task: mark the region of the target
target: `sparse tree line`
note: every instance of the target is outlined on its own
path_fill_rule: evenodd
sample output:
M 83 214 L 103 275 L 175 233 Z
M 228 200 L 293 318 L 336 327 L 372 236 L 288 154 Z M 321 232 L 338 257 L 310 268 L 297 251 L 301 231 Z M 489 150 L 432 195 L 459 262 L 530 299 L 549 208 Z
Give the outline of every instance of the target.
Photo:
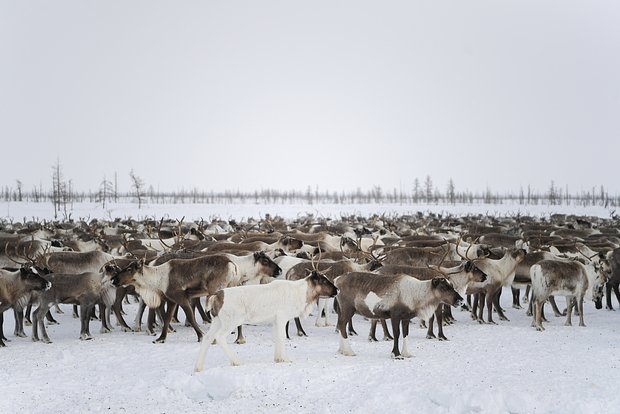
M 140 209 L 143 203 L 162 204 L 370 204 L 487 204 L 493 205 L 506 203 L 524 205 L 565 205 L 617 207 L 620 203 L 620 195 L 610 195 L 603 186 L 594 186 L 589 190 L 571 193 L 567 188 L 557 187 L 553 180 L 546 191 L 535 191 L 528 185 L 525 189 L 521 187 L 518 192 L 497 192 L 488 188 L 484 191 L 458 190 L 451 177 L 444 189 L 434 183 L 430 175 L 425 176 L 423 183 L 416 177 L 412 188 L 387 190 L 377 185 L 364 190 L 360 187 L 353 191 L 331 191 L 309 186 L 304 190 L 288 190 L 265 189 L 250 191 L 231 190 L 219 191 L 208 191 L 197 189 L 170 191 L 156 191 L 152 185 L 147 186 L 144 180 L 132 170 L 129 174 L 131 191 L 120 191 L 118 185 L 118 176 L 115 171 L 112 178 L 103 177 L 97 190 L 78 191 L 73 188 L 72 180 L 64 178 L 59 160 L 52 168 L 52 189 L 44 188 L 42 183 L 28 191 L 24 188 L 22 180 L 16 179 L 15 185 L 5 185 L 1 190 L 0 199 L 6 202 L 50 202 L 54 205 L 55 216 L 67 218 L 73 202 L 81 202 L 100 203 L 104 209 L 111 203 L 137 203 Z

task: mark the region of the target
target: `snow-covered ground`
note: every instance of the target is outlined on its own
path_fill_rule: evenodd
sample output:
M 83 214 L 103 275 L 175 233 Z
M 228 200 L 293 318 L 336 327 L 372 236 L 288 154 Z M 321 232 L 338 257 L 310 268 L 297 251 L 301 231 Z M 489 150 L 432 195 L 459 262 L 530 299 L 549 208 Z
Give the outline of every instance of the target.
M 479 214 L 498 215 L 523 215 L 548 216 L 553 213 L 573 214 L 610 218 L 611 209 L 600 206 L 583 207 L 570 205 L 552 206 L 544 204 L 537 205 L 501 204 L 490 205 L 486 204 L 331 204 L 211 204 L 145 204 L 139 210 L 137 204 L 130 203 L 108 204 L 104 210 L 99 203 L 75 203 L 72 209 L 68 211 L 73 219 L 91 219 L 95 218 L 108 219 L 132 217 L 138 219 L 148 217 L 168 217 L 176 219 L 196 220 L 214 218 L 239 220 L 250 217 L 259 218 L 269 214 L 289 219 L 295 218 L 301 215 L 313 214 L 317 217 L 336 218 L 353 214 L 368 216 L 375 214 L 395 215 L 412 214 L 418 212 L 449 213 L 455 215 Z M 0 218 L 11 219 L 18 221 L 35 219 L 42 220 L 50 220 L 54 218 L 53 206 L 49 203 L 0 202 Z
M 60 325 L 47 327 L 54 344 L 32 343 L 30 339 L 13 337 L 13 312 L 5 312 L 4 331 L 11 342 L 0 350 L 0 413 L 128 412 L 137 413 L 205 412 L 210 413 L 252 412 L 372 413 L 381 412 L 462 413 L 571 413 L 618 412 L 620 401 L 616 386 L 620 380 L 620 312 L 596 311 L 592 303 L 585 304 L 585 326 L 564 327 L 564 320 L 551 317 L 544 333 L 534 331 L 524 311 L 510 308 L 510 293 L 506 290 L 501 300 L 511 321 L 492 325 L 480 325 L 458 309 L 454 313 L 458 321 L 445 329 L 449 342 L 425 339 L 425 330 L 419 329 L 415 319 L 409 343 L 414 358 L 398 361 L 390 359 L 391 343 L 366 341 L 369 323 L 356 315 L 354 322 L 360 336 L 350 340 L 358 356 L 348 357 L 337 354 L 338 338 L 332 327 L 315 328 L 312 316 L 304 322 L 308 338 L 295 337 L 285 345 L 292 363 L 274 364 L 270 326 L 250 326 L 246 328 L 247 345 L 233 345 L 244 365 L 233 368 L 219 347 L 210 347 L 204 372 L 194 375 L 193 368 L 199 349 L 193 329 L 177 325 L 165 344 L 155 344 L 143 333 L 124 333 L 117 330 L 108 334 L 99 334 L 99 321 L 90 323 L 94 340 L 79 341 L 79 321 L 72 318 L 69 306 L 63 306 L 65 314 L 57 315 Z M 402 213 L 431 210 L 458 213 L 517 213 L 517 206 L 413 206 L 275 206 L 151 205 L 138 212 L 135 206 L 113 206 L 110 212 L 87 205 L 77 207 L 72 217 L 127 217 L 160 216 L 195 218 L 215 216 L 223 218 L 259 217 L 267 213 L 289 217 L 305 213 L 337 217 L 341 214 Z M 50 204 L 0 204 L 0 216 L 10 216 L 20 221 L 23 217 L 50 218 Z M 609 212 L 602 208 L 579 209 L 542 206 L 520 212 L 540 215 L 559 212 L 609 217 Z M 135 313 L 136 304 L 125 305 L 129 322 Z

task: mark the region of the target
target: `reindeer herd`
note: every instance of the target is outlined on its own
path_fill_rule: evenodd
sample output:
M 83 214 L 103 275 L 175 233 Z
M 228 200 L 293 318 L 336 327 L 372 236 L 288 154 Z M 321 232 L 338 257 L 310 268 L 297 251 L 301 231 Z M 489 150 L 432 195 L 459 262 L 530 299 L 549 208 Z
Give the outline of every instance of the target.
M 368 339 L 376 342 L 376 325 L 381 323 L 385 339 L 393 340 L 392 358 L 400 359 L 411 356 L 407 343 L 411 319 L 416 318 L 427 327 L 427 338 L 447 339 L 443 327 L 455 321 L 450 308 L 462 306 L 478 323 L 491 324 L 508 320 L 499 297 L 510 288 L 514 309 L 527 302 L 534 329 L 544 330 L 544 304 L 549 303 L 556 317 L 566 315 L 566 325 L 571 325 L 573 310 L 579 317 L 579 326 L 584 326 L 584 300 L 592 300 L 599 310 L 606 295 L 606 309 L 613 310 L 612 290 L 620 303 L 620 226 L 616 219 L 555 215 L 545 218 L 522 216 L 493 217 L 480 215 L 459 217 L 420 213 L 402 216 L 343 217 L 339 220 L 317 219 L 310 215 L 290 221 L 268 215 L 261 220 L 231 221 L 137 220 L 0 223 L 0 347 L 6 346 L 3 312 L 12 308 L 15 321 L 14 337 L 27 337 L 23 326 L 32 324 L 32 340 L 52 343 L 44 326 L 55 322 L 52 309 L 60 304 L 72 304 L 74 315 L 80 319 L 80 340 L 91 340 L 90 321 L 100 319 L 102 334 L 114 329 L 111 313 L 123 331 L 141 331 L 143 315 L 147 309 L 146 330 L 150 335 L 160 334 L 153 343 L 164 343 L 174 328 L 180 307 L 201 344 L 195 371 L 203 370 L 207 348 L 214 343 L 220 345 L 234 366 L 241 362 L 226 341 L 229 333 L 237 328 L 236 344 L 244 344 L 243 324 L 272 323 L 276 362 L 288 361 L 284 349 L 291 319 L 295 322 L 297 335 L 306 336 L 301 319 L 316 310 L 316 326 L 332 326 L 329 316 L 333 308 L 337 313 L 338 353 L 355 356 L 348 336 L 357 334 L 352 320 L 355 313 L 372 321 Z M 123 307 L 130 295 L 140 302 L 132 328 L 124 319 Z M 558 296 L 566 297 L 566 310 L 561 311 L 554 299 Z M 195 318 L 211 324 L 206 335 Z

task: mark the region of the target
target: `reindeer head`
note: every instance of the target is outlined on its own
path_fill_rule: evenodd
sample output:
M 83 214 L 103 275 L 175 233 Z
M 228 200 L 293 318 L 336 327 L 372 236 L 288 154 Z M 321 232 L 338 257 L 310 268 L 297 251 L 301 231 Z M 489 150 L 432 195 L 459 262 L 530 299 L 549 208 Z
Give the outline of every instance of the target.
M 282 274 L 282 269 L 272 260 L 263 252 L 255 252 L 253 256 L 254 258 L 255 267 L 257 267 L 257 274 L 261 274 L 269 276 L 274 278 Z
M 28 265 L 25 265 L 20 268 L 20 278 L 27 288 L 31 290 L 40 290 L 45 291 L 51 289 L 51 283 L 40 275 L 36 267 Z
M 482 282 L 486 281 L 487 277 L 486 273 L 481 270 L 471 261 L 466 261 L 464 265 L 464 271 L 468 274 L 468 278 L 469 282 Z
M 142 271 L 144 264 L 144 259 L 132 261 L 129 265 L 122 269 L 117 266 L 118 265 L 108 263 L 104 266 L 104 270 L 110 274 L 113 285 L 117 287 L 121 286 L 134 285 L 139 282 L 138 281 L 135 276 Z
M 328 297 L 334 297 L 338 293 L 338 289 L 336 287 L 325 275 L 318 272 L 315 269 L 306 279 L 309 285 L 309 291 L 314 292 L 316 296 L 325 298 Z
M 288 251 L 294 251 L 302 248 L 304 244 L 304 242 L 303 241 L 289 236 L 284 237 L 280 239 L 280 244 Z
M 442 301 L 440 302 L 456 307 L 460 306 L 463 302 L 463 298 L 455 291 L 454 287 L 451 282 L 447 279 L 443 277 L 436 277 L 432 279 L 431 284 L 434 295 Z

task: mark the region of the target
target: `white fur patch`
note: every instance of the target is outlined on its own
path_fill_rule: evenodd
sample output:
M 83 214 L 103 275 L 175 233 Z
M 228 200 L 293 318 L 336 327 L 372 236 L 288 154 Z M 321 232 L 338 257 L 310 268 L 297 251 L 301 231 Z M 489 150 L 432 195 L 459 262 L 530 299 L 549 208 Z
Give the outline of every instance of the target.
M 149 308 L 158 308 L 161 303 L 161 298 L 158 292 L 148 289 L 144 289 L 136 287 L 137 293 L 141 296 L 145 303 Z
M 371 291 L 372 292 L 369 292 L 364 300 L 364 302 L 368 307 L 370 311 L 370 312 L 374 314 L 374 309 L 376 305 L 380 302 L 381 302 L 382 298 L 378 296 L 378 295 Z

